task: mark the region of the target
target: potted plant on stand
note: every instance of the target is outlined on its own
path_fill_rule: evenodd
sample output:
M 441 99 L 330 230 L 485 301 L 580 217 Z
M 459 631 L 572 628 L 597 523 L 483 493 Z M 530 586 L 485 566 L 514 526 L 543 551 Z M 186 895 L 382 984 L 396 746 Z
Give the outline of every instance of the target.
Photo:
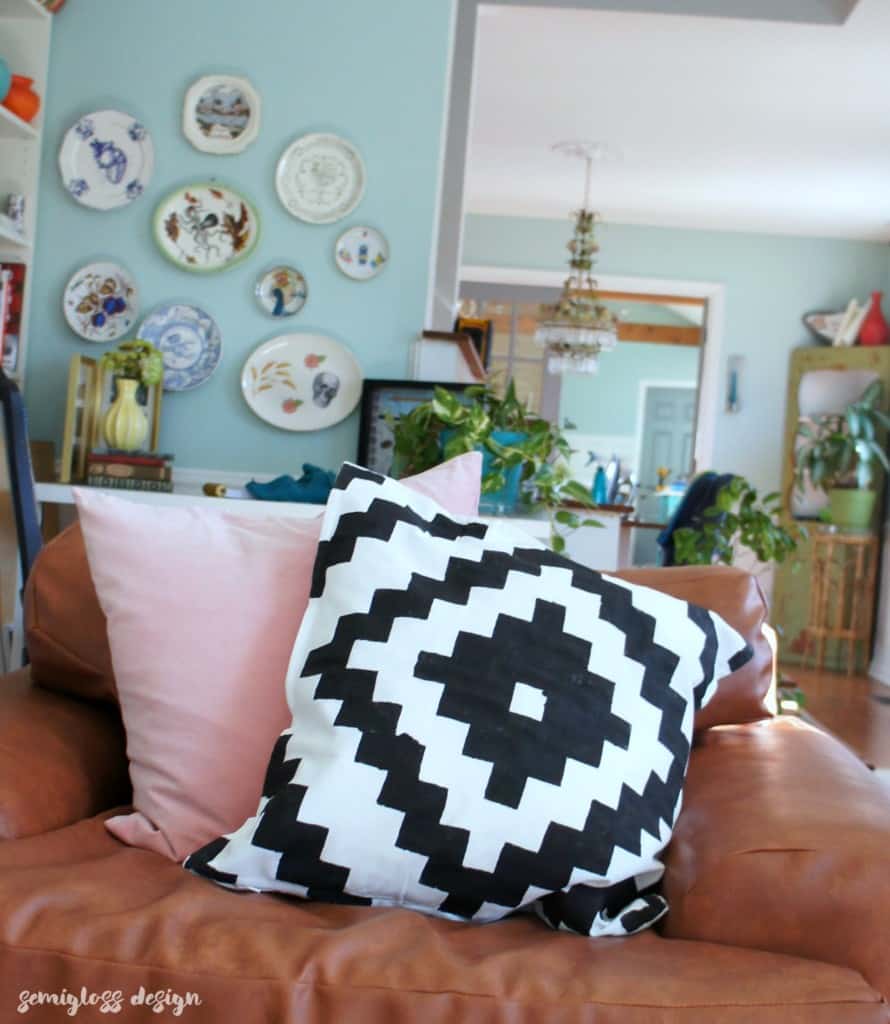
M 596 520 L 584 518 L 566 503 L 592 508 L 594 504 L 586 487 L 572 478 L 567 461 L 572 449 L 556 425 L 530 412 L 517 396 L 511 379 L 502 398 L 486 385 L 470 386 L 460 395 L 437 386 L 433 397 L 390 424 L 394 433 L 394 476 L 417 474 L 450 458 L 477 449 L 483 456 L 481 513 L 506 514 L 518 508 L 531 513 L 544 508 L 550 516 L 552 548 L 564 551 L 566 534 L 582 525 L 601 526 Z
M 796 484 L 801 491 L 808 480 L 827 494 L 830 522 L 843 529 L 868 529 L 871 525 L 877 492 L 872 488 L 876 477 L 876 464 L 888 471 L 890 467 L 884 448 L 882 434 L 890 425 L 890 418 L 878 408 L 882 395 L 881 381 L 873 381 L 859 398 L 840 413 L 828 413 L 800 423 L 797 434 L 804 440 L 796 455 Z
M 100 366 L 113 374 L 112 402 L 103 419 L 103 436 L 110 449 L 125 451 L 135 451 L 144 443 L 148 430 L 148 420 L 143 407 L 138 398 L 139 389 L 161 384 L 163 376 L 163 364 L 161 352 L 148 342 L 137 339 L 123 343 L 115 350 L 102 355 Z

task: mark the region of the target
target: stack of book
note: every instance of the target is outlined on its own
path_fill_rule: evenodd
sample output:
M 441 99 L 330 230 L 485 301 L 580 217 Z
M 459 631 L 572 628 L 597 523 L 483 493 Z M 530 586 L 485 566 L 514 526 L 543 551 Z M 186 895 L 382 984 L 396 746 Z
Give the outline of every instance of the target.
M 129 490 L 173 492 L 172 472 L 173 455 L 139 452 L 124 452 L 90 451 L 87 456 L 87 484 L 93 486 Z

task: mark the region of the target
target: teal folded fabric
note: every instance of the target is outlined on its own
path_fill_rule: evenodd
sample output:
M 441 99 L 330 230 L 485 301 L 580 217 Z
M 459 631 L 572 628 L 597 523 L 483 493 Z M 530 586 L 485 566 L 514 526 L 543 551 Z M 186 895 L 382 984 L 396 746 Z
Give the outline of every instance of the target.
M 296 479 L 290 475 L 282 475 L 266 483 L 258 483 L 253 479 L 246 484 L 246 489 L 251 496 L 257 500 L 322 504 L 326 503 L 335 478 L 334 473 L 309 464 L 304 464 L 302 478 Z

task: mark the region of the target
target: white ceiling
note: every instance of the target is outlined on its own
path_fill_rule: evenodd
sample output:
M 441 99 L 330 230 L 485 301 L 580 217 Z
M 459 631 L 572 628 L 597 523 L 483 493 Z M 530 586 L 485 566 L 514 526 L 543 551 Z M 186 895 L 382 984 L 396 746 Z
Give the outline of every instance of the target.
M 581 203 L 583 164 L 550 151 L 551 143 L 568 139 L 600 139 L 621 155 L 594 168 L 593 205 L 607 221 L 684 227 L 890 240 L 890 0 L 861 0 L 843 25 L 809 25 L 709 17 L 518 6 L 482 6 L 478 24 L 475 105 L 466 191 L 469 212 L 563 218 Z

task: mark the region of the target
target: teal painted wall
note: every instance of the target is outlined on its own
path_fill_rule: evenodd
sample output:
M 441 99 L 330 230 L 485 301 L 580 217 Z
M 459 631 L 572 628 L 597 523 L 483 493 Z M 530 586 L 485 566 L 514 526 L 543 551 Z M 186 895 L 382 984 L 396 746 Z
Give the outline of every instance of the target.
M 184 466 L 265 472 L 294 471 L 305 460 L 333 467 L 356 453 L 357 415 L 325 431 L 304 434 L 279 431 L 256 418 L 241 398 L 239 382 L 243 361 L 258 343 L 285 331 L 323 331 L 354 351 L 366 376 L 405 376 L 410 344 L 424 325 L 444 107 L 453 0 L 387 0 L 383 5 L 361 0 L 267 0 L 253 7 L 236 0 L 114 0 L 76 0 L 55 18 L 48 94 L 26 389 L 32 436 L 61 440 L 67 367 L 73 352 L 97 355 L 105 348 L 82 341 L 68 329 L 61 314 L 61 293 L 70 274 L 87 261 L 107 256 L 126 265 L 138 280 L 144 313 L 163 300 L 193 301 L 215 316 L 223 335 L 223 359 L 211 380 L 193 392 L 164 396 L 161 443 Z M 152 240 L 150 226 L 155 204 L 174 187 L 209 177 L 239 188 L 258 205 L 262 221 L 261 243 L 245 264 L 211 276 L 186 274 L 165 261 Z M 146 194 L 127 208 L 101 213 L 79 206 L 63 191 L 57 169 L 57 151 L 64 132 L 81 114 L 104 107 L 118 107 L 140 117 L 155 138 L 156 170 Z M 349 219 L 331 226 L 310 226 L 289 216 L 273 189 L 275 165 L 285 145 L 309 131 L 334 131 L 358 145 L 368 170 L 365 198 Z M 248 76 L 263 101 L 261 136 L 242 155 L 214 156 L 196 151 L 181 134 L 182 99 L 187 88 L 199 76 L 216 71 Z M 391 264 L 372 282 L 354 282 L 342 276 L 333 263 L 333 243 L 345 226 L 363 222 L 382 228 L 391 245 Z M 279 261 L 292 262 L 308 277 L 309 299 L 301 314 L 283 321 L 273 320 L 259 310 L 252 295 L 258 272 Z
M 726 316 L 721 377 L 725 378 L 725 359 L 733 354 L 746 356 L 739 413 L 727 414 L 720 408 L 717 419 L 714 468 L 741 473 L 760 486 L 772 489 L 779 483 L 789 351 L 810 341 L 800 317 L 807 311 L 842 308 L 853 295 L 864 299 L 871 290 L 890 286 L 887 245 L 878 243 L 605 224 L 599 229 L 599 273 L 682 279 L 721 283 L 726 286 Z M 571 233 L 571 221 L 469 215 L 466 220 L 463 260 L 466 264 L 561 270 L 565 265 L 565 245 Z
M 636 435 L 640 384 L 643 380 L 654 381 L 695 382 L 698 378 L 699 348 L 643 343 L 619 343 L 616 349 L 600 358 L 598 373 L 594 376 L 568 375 L 563 378 L 560 394 L 560 413 L 562 419 L 569 418 L 580 432 L 589 434 Z

